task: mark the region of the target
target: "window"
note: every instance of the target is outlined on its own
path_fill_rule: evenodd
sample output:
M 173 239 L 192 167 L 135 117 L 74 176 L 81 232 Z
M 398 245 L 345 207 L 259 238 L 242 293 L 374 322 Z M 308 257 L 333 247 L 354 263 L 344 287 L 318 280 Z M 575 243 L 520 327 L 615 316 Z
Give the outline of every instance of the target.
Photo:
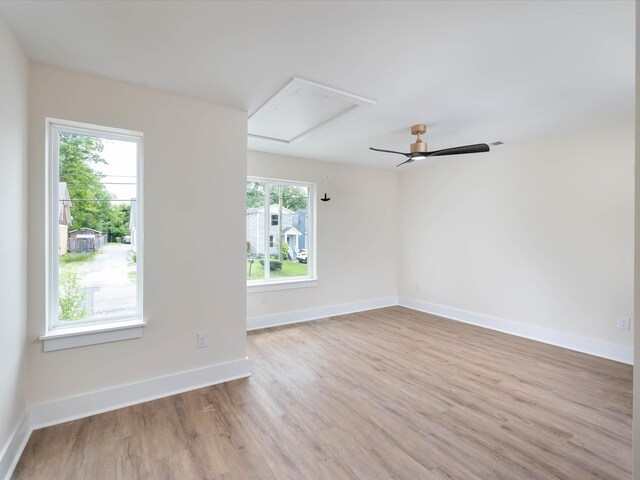
M 47 334 L 43 338 L 46 346 L 47 339 L 68 334 L 94 333 L 98 330 L 113 330 L 142 325 L 142 286 L 143 230 L 141 202 L 142 133 L 50 120 L 48 131 L 49 152 L 48 161 L 49 203 L 47 219 L 49 229 Z M 110 341 L 102 339 L 91 343 Z M 120 332 L 119 337 L 127 337 Z
M 313 184 L 256 178 L 249 178 L 247 182 L 247 199 L 246 222 L 247 239 L 246 244 L 248 286 L 270 284 L 289 284 L 304 281 L 313 281 L 315 261 L 313 228 L 314 220 Z

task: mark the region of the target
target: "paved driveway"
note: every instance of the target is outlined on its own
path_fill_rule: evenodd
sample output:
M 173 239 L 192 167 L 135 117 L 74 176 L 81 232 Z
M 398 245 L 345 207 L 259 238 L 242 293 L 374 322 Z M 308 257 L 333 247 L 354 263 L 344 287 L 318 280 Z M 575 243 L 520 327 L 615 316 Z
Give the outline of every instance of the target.
M 124 244 L 108 244 L 103 247 L 102 252 L 97 254 L 91 261 L 85 263 L 78 267 L 78 272 L 80 279 L 80 285 L 86 295 L 89 315 L 93 317 L 98 317 L 120 315 L 135 315 L 136 305 L 136 286 L 134 278 L 130 277 L 130 272 L 135 272 L 136 266 L 131 262 L 130 245 Z

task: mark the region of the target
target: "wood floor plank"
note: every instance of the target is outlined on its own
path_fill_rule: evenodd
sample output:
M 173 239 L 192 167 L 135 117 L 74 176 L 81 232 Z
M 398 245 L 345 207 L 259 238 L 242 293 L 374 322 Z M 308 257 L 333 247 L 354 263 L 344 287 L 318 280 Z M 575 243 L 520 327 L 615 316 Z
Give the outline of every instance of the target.
M 632 367 L 626 365 L 398 307 L 388 308 L 249 333 L 248 348 L 253 367 L 253 377 L 198 390 L 35 431 L 29 441 L 14 474 L 14 479 L 204 479 L 208 480 L 287 479 L 412 479 L 442 480 L 595 479 L 630 480 L 631 454 Z

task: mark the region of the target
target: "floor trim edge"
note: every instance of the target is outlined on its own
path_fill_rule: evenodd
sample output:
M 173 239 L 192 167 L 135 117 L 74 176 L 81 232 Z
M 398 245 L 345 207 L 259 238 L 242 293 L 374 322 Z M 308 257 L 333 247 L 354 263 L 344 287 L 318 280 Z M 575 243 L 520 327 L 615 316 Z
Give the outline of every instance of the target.
M 0 479 L 10 480 L 12 475 L 32 432 L 32 428 L 30 423 L 28 409 L 23 415 L 20 421 L 15 428 L 0 456 Z
M 247 318 L 247 330 L 249 331 L 278 326 L 311 321 L 334 316 L 360 312 L 374 309 L 388 307 L 397 305 L 397 297 L 391 296 L 344 304 L 293 311 L 267 315 L 251 317 Z
M 31 427 L 35 429 L 66 422 L 136 404 L 212 385 L 250 376 L 249 359 L 245 358 L 197 369 L 182 372 L 129 384 L 40 404 L 32 405 L 29 409 Z
M 503 319 L 486 315 L 404 297 L 398 297 L 398 305 L 415 310 L 435 315 L 449 319 L 475 325 L 494 330 L 588 354 L 632 365 L 634 361 L 633 348 L 601 341 L 596 339 L 590 338 L 555 330 Z

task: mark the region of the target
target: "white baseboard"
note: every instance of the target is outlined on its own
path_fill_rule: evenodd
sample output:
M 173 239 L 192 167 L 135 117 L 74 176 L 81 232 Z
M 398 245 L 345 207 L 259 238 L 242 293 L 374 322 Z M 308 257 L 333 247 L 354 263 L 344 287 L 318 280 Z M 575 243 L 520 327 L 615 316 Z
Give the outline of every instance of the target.
M 25 414 L 0 454 L 0 479 L 9 480 L 33 430 L 57 424 L 172 395 L 216 384 L 250 376 L 249 358 L 242 359 L 138 382 L 31 406 Z
M 0 479 L 10 480 L 10 479 L 22 453 L 32 432 L 29 419 L 28 412 L 24 413 L 20 421 L 16 426 L 5 446 L 0 452 Z
M 216 384 L 250 376 L 249 359 L 245 358 L 238 360 L 214 365 L 198 369 L 178 373 L 134 383 L 31 406 L 29 410 L 29 416 L 32 428 L 36 429 L 77 419 L 160 398 Z
M 347 304 L 252 317 L 247 319 L 247 331 L 303 322 L 339 315 L 398 305 L 449 319 L 463 322 L 510 334 L 588 354 L 621 362 L 632 365 L 634 360 L 633 353 L 633 347 L 627 347 L 577 335 L 490 316 L 404 297 L 386 297 L 377 299 Z
M 338 315 L 341 315 L 397 305 L 397 297 L 393 296 L 345 304 L 294 311 L 280 313 L 268 315 L 251 317 L 247 318 L 247 330 L 253 330 L 296 323 L 310 321 Z
M 476 313 L 403 297 L 398 297 L 398 305 L 446 318 L 526 338 L 584 353 L 613 360 L 632 365 L 634 360 L 633 347 L 627 347 L 559 331 Z

